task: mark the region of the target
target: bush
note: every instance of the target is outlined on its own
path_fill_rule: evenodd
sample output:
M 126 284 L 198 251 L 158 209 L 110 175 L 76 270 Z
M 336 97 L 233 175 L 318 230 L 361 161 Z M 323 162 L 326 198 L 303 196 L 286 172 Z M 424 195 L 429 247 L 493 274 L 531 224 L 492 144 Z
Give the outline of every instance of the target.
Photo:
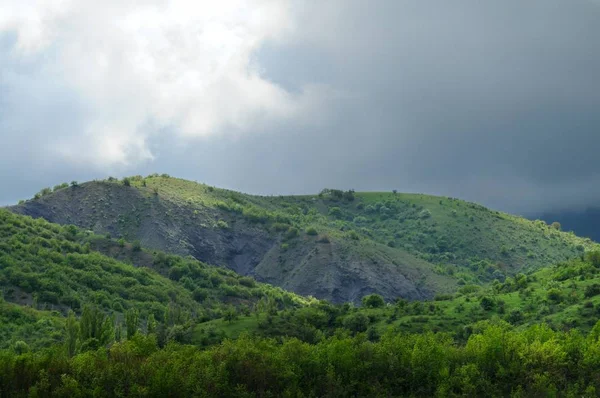
M 317 230 L 313 227 L 310 227 L 306 229 L 306 234 L 309 235 L 314 236 L 318 235 L 318 234 Z
M 352 230 L 348 233 L 349 238 L 353 240 L 359 240 L 360 238 L 360 237 L 356 231 Z
M 298 236 L 299 234 L 299 233 L 298 229 L 294 227 L 290 227 L 287 232 L 286 232 L 284 237 L 286 241 L 287 240 L 290 240 Z
M 508 322 L 512 323 L 510 324 L 515 324 L 520 323 L 523 319 L 523 315 L 521 311 L 517 309 L 515 309 L 510 312 L 507 318 Z
M 600 268 L 600 251 L 594 251 L 586 254 L 586 260 L 591 263 L 594 267 L 599 268 Z
M 355 313 L 350 315 L 345 318 L 343 322 L 343 326 L 353 332 L 357 333 L 366 331 L 369 325 L 369 319 L 364 313 L 360 312 Z
M 480 306 L 486 311 L 490 311 L 494 309 L 495 305 L 495 303 L 491 298 L 487 297 L 482 297 L 480 301 Z
M 588 298 L 593 297 L 600 294 L 600 284 L 593 284 L 586 287 L 584 293 L 585 298 Z
M 228 229 L 229 227 L 227 223 L 223 220 L 219 220 L 218 222 L 217 220 L 216 226 L 221 229 Z
M 333 217 L 336 218 L 341 218 L 343 213 L 342 214 L 342 210 L 338 207 L 332 207 L 331 209 L 330 207 L 328 214 Z
M 368 308 L 380 308 L 385 306 L 385 302 L 382 296 L 377 294 L 373 294 L 365 296 L 361 299 L 363 306 L 367 307 Z
M 133 242 L 132 246 L 132 250 L 136 252 L 142 251 L 141 250 L 141 242 L 138 240 L 137 240 Z
M 431 216 L 431 212 L 427 209 L 423 209 L 419 214 L 419 218 L 424 219 L 430 218 Z
M 563 299 L 563 295 L 562 291 L 558 288 L 552 288 L 547 291 L 547 298 L 552 301 L 557 303 L 562 301 Z

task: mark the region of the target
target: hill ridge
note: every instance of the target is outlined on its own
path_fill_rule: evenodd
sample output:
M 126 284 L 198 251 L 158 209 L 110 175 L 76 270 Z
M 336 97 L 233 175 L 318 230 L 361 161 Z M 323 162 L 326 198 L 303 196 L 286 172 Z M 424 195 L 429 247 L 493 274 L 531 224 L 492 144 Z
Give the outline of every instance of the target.
M 74 224 L 95 232 L 133 240 L 139 239 L 143 245 L 182 255 L 191 255 L 210 264 L 224 265 L 244 275 L 251 275 L 304 295 L 313 295 L 336 302 L 357 301 L 368 293 L 381 293 L 388 301 L 400 297 L 412 299 L 432 298 L 435 294 L 453 291 L 461 284 L 485 282 L 567 260 L 597 246 L 594 242 L 561 232 L 541 222 L 534 222 L 459 199 L 421 194 L 327 190 L 315 195 L 277 196 L 250 195 L 166 176 L 154 175 L 90 182 L 48 191 L 31 200 L 9 208 L 14 212 L 43 218 L 62 224 Z

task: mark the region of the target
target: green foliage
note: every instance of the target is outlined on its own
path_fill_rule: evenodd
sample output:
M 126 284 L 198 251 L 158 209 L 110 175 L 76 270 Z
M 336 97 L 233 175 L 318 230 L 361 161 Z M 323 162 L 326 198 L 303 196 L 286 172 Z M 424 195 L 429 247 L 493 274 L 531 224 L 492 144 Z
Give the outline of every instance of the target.
M 68 314 L 65 324 L 65 343 L 67 348 L 67 352 L 70 357 L 74 356 L 76 352 L 77 347 L 77 343 L 80 331 L 78 321 L 76 320 L 74 312 L 71 310 Z
M 139 323 L 139 313 L 136 309 L 132 308 L 125 313 L 125 320 L 127 336 L 127 339 L 132 339 L 138 331 Z
M 113 335 L 113 320 L 100 309 L 96 306 L 86 305 L 83 310 L 79 324 L 79 339 L 82 345 L 82 350 L 89 349 L 94 350 L 109 343 L 112 339 Z
M 496 305 L 496 304 L 493 299 L 484 296 L 484 297 L 481 298 L 480 303 L 481 308 L 486 311 L 490 311 L 494 309 Z
M 596 296 L 600 294 L 600 284 L 596 283 L 594 283 L 594 284 L 586 286 L 584 293 L 584 297 L 586 298 L 590 298 Z
M 308 227 L 306 230 L 306 234 L 311 236 L 315 236 L 318 235 L 318 232 L 315 227 Z
M 191 396 L 478 396 L 500 397 L 521 394 L 525 396 L 594 396 L 600 387 L 597 375 L 599 344 L 596 332 L 586 337 L 576 333 L 554 331 L 544 324 L 519 331 L 504 323 L 481 323 L 464 344 L 459 344 L 444 334 L 379 333 L 371 328 L 367 334 L 360 333 L 353 337 L 333 336 L 311 344 L 288 338 L 279 340 L 242 335 L 237 340 L 227 340 L 205 349 L 173 343 L 161 350 L 155 336 L 138 334 L 130 340 L 113 344 L 110 348 L 81 353 L 71 358 L 53 350 L 31 353 L 10 351 L 0 352 L 0 388 L 5 396 L 39 395 L 46 396 L 114 396 L 139 395 L 180 397 Z
M 343 321 L 343 326 L 347 329 L 353 332 L 357 333 L 366 331 L 369 325 L 369 318 L 362 312 L 356 312 L 347 316 Z
M 222 220 L 218 220 L 216 225 L 217 225 L 218 228 L 223 229 L 228 229 L 229 227 L 228 223 L 226 221 Z
M 385 302 L 382 296 L 377 294 L 372 294 L 370 295 L 364 296 L 361 301 L 362 301 L 363 306 L 367 307 L 368 308 L 380 308 L 384 306 L 385 306 Z
M 341 208 L 336 206 L 337 207 L 331 207 L 328 212 L 329 216 L 336 218 L 341 218 L 343 214 Z

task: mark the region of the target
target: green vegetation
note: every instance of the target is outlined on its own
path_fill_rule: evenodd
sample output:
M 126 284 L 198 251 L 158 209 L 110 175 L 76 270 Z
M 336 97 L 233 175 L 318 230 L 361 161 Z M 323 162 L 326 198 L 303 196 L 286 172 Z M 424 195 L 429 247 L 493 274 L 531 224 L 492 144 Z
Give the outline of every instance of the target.
M 12 209 L 17 212 L 39 215 L 62 224 L 73 224 L 100 234 L 107 233 L 131 241 L 140 240 L 142 245 L 185 256 L 190 255 L 210 264 L 224 265 L 243 274 L 249 274 L 304 295 L 314 295 L 340 303 L 351 300 L 358 305 L 363 294 L 374 291 L 389 301 L 401 297 L 412 299 L 428 299 L 455 291 L 457 286 L 484 284 L 575 258 L 598 247 L 594 242 L 560 231 L 558 224 L 548 225 L 541 221 L 531 221 L 451 198 L 392 192 L 371 193 L 326 189 L 318 195 L 294 196 L 253 196 L 156 174 L 147 177 L 137 176 L 81 184 L 39 197 L 34 209 L 31 200 Z M 334 274 L 344 275 L 346 279 L 321 277 L 309 280 L 308 275 L 324 275 L 323 269 L 331 269 Z M 359 286 L 359 295 L 344 286 Z M 239 247 L 245 247 L 243 257 L 235 253 Z
M 191 330 L 199 323 L 221 317 L 231 307 L 248 308 L 263 297 L 270 297 L 277 307 L 283 308 L 306 304 L 307 300 L 273 287 L 257 283 L 249 277 L 242 277 L 228 270 L 207 265 L 190 258 L 184 258 L 159 252 L 144 252 L 138 242 L 131 244 L 82 231 L 73 226 L 61 226 L 37 219 L 16 215 L 0 208 L 0 284 L 3 300 L 0 304 L 0 317 L 5 320 L 0 327 L 0 335 L 5 337 L 0 343 L 0 348 L 9 346 L 20 339 L 35 347 L 48 345 L 62 338 L 60 317 L 71 310 L 81 314 L 87 304 L 113 317 L 111 325 L 119 324 L 129 311 L 135 310 L 140 318 L 145 320 L 152 316 L 168 326 L 182 325 Z
M 26 346 L 18 345 L 11 351 L 0 352 L 0 390 L 4 396 L 166 396 L 175 397 L 198 396 L 443 396 L 596 396 L 600 386 L 597 372 L 600 358 L 600 323 L 586 336 L 576 332 L 557 332 L 543 325 L 518 331 L 506 323 L 480 323 L 466 343 L 459 346 L 446 334 L 419 334 L 387 333 L 371 342 L 366 332 L 354 336 L 338 335 L 311 345 L 289 337 L 279 341 L 243 335 L 236 340 L 229 340 L 204 350 L 189 346 L 172 343 L 161 350 L 157 334 L 136 333 L 125 341 L 113 343 L 110 347 L 87 351 L 70 358 L 67 350 L 58 346 L 36 353 L 29 353 Z
M 600 388 L 600 251 L 595 243 L 560 231 L 560 225 L 532 222 L 454 199 L 398 193 L 366 193 L 328 189 L 315 196 L 275 197 L 251 196 L 165 176 L 156 175 L 59 186 L 41 191 L 37 198 L 12 208 L 16 212 L 33 212 L 64 225 L 0 210 L 0 396 L 297 396 L 597 396 Z M 316 293 L 335 302 L 306 298 L 238 274 L 226 266 L 306 294 Z M 214 267 L 193 257 L 213 259 Z

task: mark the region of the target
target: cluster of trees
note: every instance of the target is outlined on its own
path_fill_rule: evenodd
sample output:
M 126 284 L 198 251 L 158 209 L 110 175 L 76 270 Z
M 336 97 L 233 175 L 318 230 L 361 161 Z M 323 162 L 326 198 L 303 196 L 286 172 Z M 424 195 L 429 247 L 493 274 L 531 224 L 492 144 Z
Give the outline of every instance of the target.
M 334 200 L 340 200 L 344 199 L 350 202 L 355 200 L 355 190 L 351 189 L 347 191 L 325 188 L 319 193 L 319 197 L 326 197 L 330 198 Z
M 339 334 L 314 344 L 305 343 L 293 338 L 273 339 L 242 335 L 238 340 L 228 340 L 206 349 L 172 343 L 161 349 L 154 333 L 136 333 L 126 340 L 70 356 L 69 346 L 58 346 L 39 352 L 0 351 L 0 395 L 5 396 L 160 396 L 319 396 L 328 397 L 351 396 L 540 396 L 595 396 L 600 389 L 600 378 L 597 371 L 600 365 L 600 324 L 587 337 L 576 331 L 557 332 L 541 324 L 518 332 L 506 323 L 480 323 L 464 345 L 456 344 L 447 334 L 386 334 L 378 341 L 372 343 L 363 332 L 353 336 Z

